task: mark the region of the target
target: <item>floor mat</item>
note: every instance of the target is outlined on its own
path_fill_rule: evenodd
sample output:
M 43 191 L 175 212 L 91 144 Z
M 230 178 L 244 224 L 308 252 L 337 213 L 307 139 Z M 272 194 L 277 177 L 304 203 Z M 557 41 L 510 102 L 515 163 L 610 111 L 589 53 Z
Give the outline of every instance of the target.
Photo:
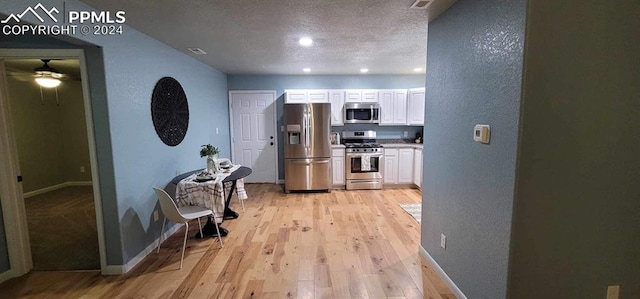
M 400 204 L 400 207 L 413 217 L 419 223 L 421 223 L 421 210 L 422 204 Z

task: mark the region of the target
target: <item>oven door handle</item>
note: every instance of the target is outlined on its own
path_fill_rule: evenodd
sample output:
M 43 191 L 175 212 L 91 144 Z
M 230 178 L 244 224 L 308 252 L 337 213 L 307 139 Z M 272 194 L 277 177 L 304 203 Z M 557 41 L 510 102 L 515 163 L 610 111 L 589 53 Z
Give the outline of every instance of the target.
M 382 153 L 369 154 L 355 153 L 347 153 L 346 156 L 349 157 L 362 157 L 364 155 L 369 155 L 371 157 L 382 157 L 385 155 Z

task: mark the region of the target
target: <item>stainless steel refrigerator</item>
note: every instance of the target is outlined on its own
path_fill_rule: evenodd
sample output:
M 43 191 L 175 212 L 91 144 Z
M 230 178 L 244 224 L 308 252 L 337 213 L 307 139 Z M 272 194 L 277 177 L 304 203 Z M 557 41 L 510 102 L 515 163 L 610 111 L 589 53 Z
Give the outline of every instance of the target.
M 285 180 L 285 192 L 296 190 L 323 190 L 330 191 L 332 182 L 331 163 L 330 128 L 331 108 L 329 103 L 310 103 L 306 104 L 284 104 L 284 130 Z

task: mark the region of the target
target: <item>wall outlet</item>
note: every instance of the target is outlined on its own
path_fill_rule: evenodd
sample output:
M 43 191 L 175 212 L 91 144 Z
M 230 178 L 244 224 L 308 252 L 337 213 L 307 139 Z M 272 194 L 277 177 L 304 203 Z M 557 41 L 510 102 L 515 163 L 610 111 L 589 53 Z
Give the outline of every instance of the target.
M 81 166 L 80 168 L 80 172 L 83 173 L 85 172 L 85 170 L 84 166 Z
M 403 136 L 406 137 L 404 138 L 409 137 L 409 135 L 408 131 L 403 131 Z
M 159 215 L 158 210 L 154 210 L 153 215 L 154 222 L 157 222 L 159 218 Z
M 446 249 L 446 236 L 443 234 L 441 234 L 440 242 L 440 246 L 444 249 Z
M 619 285 L 615 285 L 613 286 L 608 286 L 607 291 L 607 295 L 606 299 L 619 299 L 620 287 Z

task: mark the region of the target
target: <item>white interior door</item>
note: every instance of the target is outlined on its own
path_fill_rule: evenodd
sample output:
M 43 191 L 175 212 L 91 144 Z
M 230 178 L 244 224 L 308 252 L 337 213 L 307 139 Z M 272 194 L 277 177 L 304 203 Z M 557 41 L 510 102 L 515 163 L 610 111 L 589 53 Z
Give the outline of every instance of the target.
M 232 127 L 232 155 L 233 163 L 250 167 L 253 171 L 251 175 L 245 178 L 245 182 L 254 183 L 277 183 L 277 148 L 275 130 L 275 91 L 230 91 L 230 95 Z

